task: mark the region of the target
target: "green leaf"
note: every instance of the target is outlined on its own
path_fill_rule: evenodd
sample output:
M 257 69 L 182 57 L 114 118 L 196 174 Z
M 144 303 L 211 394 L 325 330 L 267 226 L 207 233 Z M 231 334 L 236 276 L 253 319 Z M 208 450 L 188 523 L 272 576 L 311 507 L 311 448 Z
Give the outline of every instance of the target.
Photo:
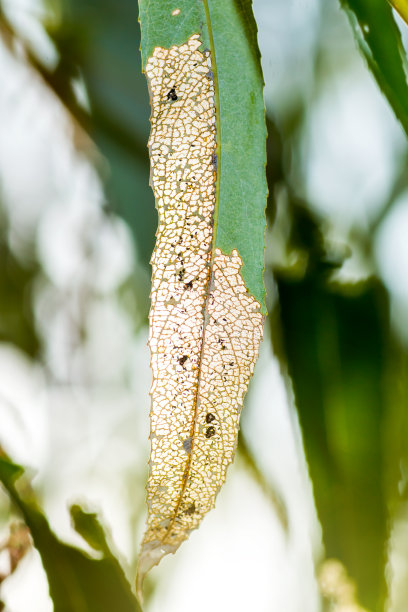
M 209 4 L 213 23 L 213 33 L 219 85 L 221 159 L 218 226 L 215 246 L 228 253 L 237 248 L 243 262 L 242 275 L 248 290 L 262 306 L 265 315 L 265 292 L 262 274 L 264 266 L 265 212 L 267 189 L 265 170 L 266 162 L 266 129 L 264 113 L 263 82 L 258 47 L 256 42 L 257 28 L 252 12 L 252 2 L 242 0 L 223 2 L 211 0 Z
M 187 41 L 194 32 L 199 34 L 205 48 L 210 48 L 210 44 L 204 6 L 204 2 L 197 0 L 167 0 L 159 1 L 141 0 L 139 4 L 140 10 L 140 20 L 142 31 L 142 42 L 141 49 L 143 70 L 145 67 L 148 59 L 152 54 L 155 47 L 160 46 L 168 49 L 173 45 L 179 46 Z
M 23 473 L 23 468 L 2 457 L 0 461 L 0 479 L 30 530 L 36 547 L 41 555 L 42 562 L 48 578 L 50 593 L 56 612 L 140 612 L 141 609 L 117 560 L 109 550 L 102 528 L 94 514 L 88 514 L 75 505 L 72 511 L 75 524 L 80 532 L 93 547 L 103 553 L 102 559 L 93 559 L 80 550 L 60 541 L 51 530 L 45 516 L 37 504 L 27 482 L 16 488 L 16 481 Z M 24 488 L 24 494 L 19 493 Z
M 348 16 L 361 51 L 365 57 L 369 66 L 375 77 L 379 86 L 385 95 L 407 134 L 408 134 L 408 88 L 406 76 L 406 58 L 399 30 L 394 20 L 391 8 L 385 0 L 340 0 L 341 4 Z
M 147 268 L 154 244 L 154 234 L 157 218 L 149 182 L 149 164 L 147 146 L 149 109 L 148 96 L 144 77 L 141 70 L 140 43 L 140 29 L 138 21 L 138 8 L 136 0 L 72 0 L 63 0 L 63 18 L 48 30 L 61 55 L 61 60 L 56 69 L 51 84 L 64 84 L 57 92 L 67 105 L 67 90 L 73 75 L 80 74 L 85 84 L 90 106 L 90 114 L 76 116 L 108 162 L 109 169 L 102 168 L 107 194 L 109 209 L 122 216 L 132 230 L 139 257 Z
M 356 583 L 359 603 L 371 611 L 383 611 L 386 591 L 385 578 L 387 531 L 387 506 L 385 489 L 384 424 L 388 399 L 385 395 L 384 376 L 387 364 L 388 304 L 385 291 L 379 282 L 363 283 L 353 287 L 334 288 L 325 283 L 326 272 L 296 280 L 278 277 L 282 330 L 290 374 L 292 378 L 318 514 L 323 528 L 323 536 L 327 557 L 339 559 L 345 566 L 348 573 Z
M 108 556 L 110 555 L 109 547 L 107 543 L 105 534 L 103 528 L 99 522 L 95 513 L 86 512 L 78 505 L 74 505 L 70 507 L 70 512 L 73 523 L 75 529 L 88 544 L 95 550 L 103 553 Z
M 217 198 L 214 222 L 215 247 L 228 254 L 237 249 L 243 262 L 242 275 L 248 290 L 261 305 L 265 315 L 265 290 L 263 282 L 265 217 L 267 190 L 265 171 L 266 159 L 266 132 L 263 95 L 263 79 L 260 64 L 260 56 L 256 40 L 257 31 L 250 0 L 158 0 L 154 1 L 140 0 L 140 15 L 142 34 L 142 61 L 144 70 L 148 58 L 156 47 L 168 48 L 184 43 L 194 34 L 199 34 L 203 49 L 211 49 L 216 97 L 218 174 L 217 179 Z

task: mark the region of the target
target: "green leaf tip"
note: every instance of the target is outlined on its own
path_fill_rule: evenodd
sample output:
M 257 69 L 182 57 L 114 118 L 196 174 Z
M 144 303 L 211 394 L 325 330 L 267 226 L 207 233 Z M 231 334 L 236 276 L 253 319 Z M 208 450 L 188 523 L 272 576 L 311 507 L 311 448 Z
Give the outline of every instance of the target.
M 6 485 L 12 485 L 23 475 L 24 471 L 23 467 L 10 461 L 4 457 L 0 456 L 0 480 Z

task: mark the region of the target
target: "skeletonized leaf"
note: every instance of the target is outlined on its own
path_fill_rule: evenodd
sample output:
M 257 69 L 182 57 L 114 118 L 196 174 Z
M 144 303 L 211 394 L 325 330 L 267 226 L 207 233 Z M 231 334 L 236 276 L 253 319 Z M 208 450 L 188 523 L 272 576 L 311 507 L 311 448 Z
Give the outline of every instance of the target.
M 148 570 L 169 552 L 174 552 L 212 507 L 235 451 L 241 407 L 257 357 L 265 313 L 263 278 L 263 263 L 266 191 L 265 166 L 265 125 L 262 92 L 263 83 L 256 44 L 256 29 L 250 2 L 186 0 L 140 1 L 143 64 L 149 83 L 152 109 L 149 145 L 151 161 L 151 179 L 159 215 L 156 247 L 152 257 L 153 269 L 150 320 L 150 344 L 153 375 L 151 421 L 151 452 L 149 478 L 147 489 L 148 519 L 139 562 L 138 588 Z

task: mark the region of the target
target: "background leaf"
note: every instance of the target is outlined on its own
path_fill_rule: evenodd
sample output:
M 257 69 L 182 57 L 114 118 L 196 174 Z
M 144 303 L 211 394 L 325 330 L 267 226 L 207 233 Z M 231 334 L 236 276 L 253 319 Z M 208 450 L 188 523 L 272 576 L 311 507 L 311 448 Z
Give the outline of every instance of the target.
M 146 82 L 141 70 L 140 43 L 140 28 L 138 20 L 138 3 L 133 0 L 102 0 L 96 4 L 90 0 L 63 0 L 61 19 L 48 27 L 61 55 L 61 60 L 55 71 L 54 80 L 65 82 L 64 90 L 68 88 L 67 74 L 83 78 L 90 104 L 90 115 L 81 115 L 82 123 L 109 164 L 109 170 L 100 168 L 106 180 L 109 209 L 125 218 L 135 237 L 135 244 L 142 262 L 147 267 L 153 247 L 157 218 L 152 191 L 149 185 L 149 165 L 147 143 L 149 128 L 149 106 Z
M 54 603 L 54 612 L 100 612 L 116 610 L 120 612 L 140 612 L 140 607 L 118 562 L 109 549 L 101 527 L 94 514 L 86 513 L 77 506 L 73 511 L 75 525 L 80 527 L 79 532 L 103 553 L 102 559 L 93 559 L 78 549 L 60 541 L 51 530 L 45 517 L 34 500 L 32 492 L 29 496 L 19 493 L 16 487 L 16 482 L 23 474 L 23 469 L 4 458 L 0 458 L 0 481 L 8 492 L 13 502 L 22 515 L 31 532 L 35 546 L 39 552 L 48 578 L 51 597 Z M 26 481 L 22 486 L 29 493 Z M 18 482 L 20 491 L 22 483 Z
M 408 87 L 406 77 L 407 60 L 403 48 L 400 33 L 393 17 L 392 10 L 388 3 L 383 0 L 341 0 L 341 4 L 349 17 L 356 39 L 363 54 L 381 89 L 387 98 L 397 117 L 408 135 Z
M 304 209 L 298 208 L 299 226 L 295 225 L 293 231 L 295 244 L 308 247 L 309 263 L 305 276 L 300 279 L 278 274 L 279 307 L 285 352 L 293 384 L 318 515 L 322 525 L 326 557 L 339 559 L 357 585 L 358 601 L 369 610 L 383 610 L 386 590 L 385 580 L 386 544 L 388 535 L 386 494 L 384 489 L 386 466 L 383 452 L 388 398 L 385 389 L 385 373 L 388 368 L 386 343 L 390 342 L 388 316 L 389 305 L 383 285 L 373 281 L 351 285 L 337 285 L 329 280 L 330 272 L 338 265 L 327 257 L 318 229 Z M 296 235 L 297 226 L 301 233 Z

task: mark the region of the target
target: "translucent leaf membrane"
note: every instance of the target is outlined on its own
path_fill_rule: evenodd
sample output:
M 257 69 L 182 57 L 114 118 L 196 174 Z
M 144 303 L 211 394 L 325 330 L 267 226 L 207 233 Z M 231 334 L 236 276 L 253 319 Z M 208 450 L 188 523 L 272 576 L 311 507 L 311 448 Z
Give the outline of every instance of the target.
M 192 35 L 185 44 L 167 49 L 157 47 L 146 63 L 152 106 L 150 146 L 151 178 L 159 214 L 156 248 L 152 257 L 153 272 L 150 319 L 151 364 L 153 373 L 151 421 L 151 451 L 149 479 L 147 488 L 148 521 L 139 562 L 139 588 L 146 572 L 166 554 L 175 550 L 214 505 L 216 496 L 235 451 L 241 407 L 256 360 L 263 329 L 261 306 L 247 290 L 240 273 L 242 262 L 237 249 L 229 255 L 214 247 L 214 220 L 216 216 L 216 119 L 214 81 L 209 51 L 200 52 L 201 42 L 198 35 Z

